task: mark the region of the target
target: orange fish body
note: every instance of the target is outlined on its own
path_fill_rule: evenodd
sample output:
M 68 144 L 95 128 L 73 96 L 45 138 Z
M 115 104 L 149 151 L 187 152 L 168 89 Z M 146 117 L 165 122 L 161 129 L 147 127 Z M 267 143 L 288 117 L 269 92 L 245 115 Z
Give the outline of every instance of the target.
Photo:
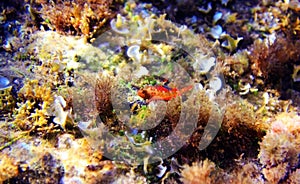
M 159 85 L 161 86 L 146 86 L 146 87 L 139 90 L 138 90 L 137 94 L 144 99 L 147 100 L 148 103 L 153 100 L 163 100 L 167 101 L 171 100 L 171 99 L 181 95 L 185 92 L 190 90 L 194 87 L 191 85 L 192 86 L 188 86 L 179 90 L 176 88 L 170 88 L 166 87 Z

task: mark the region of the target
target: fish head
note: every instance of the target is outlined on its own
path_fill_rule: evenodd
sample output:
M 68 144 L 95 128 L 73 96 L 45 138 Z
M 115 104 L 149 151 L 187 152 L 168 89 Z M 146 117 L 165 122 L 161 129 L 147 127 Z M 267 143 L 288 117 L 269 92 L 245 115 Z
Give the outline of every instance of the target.
M 151 96 L 148 92 L 148 90 L 144 89 L 140 89 L 140 91 L 139 89 L 137 93 L 138 95 L 139 96 L 144 99 L 150 99 L 151 97 Z

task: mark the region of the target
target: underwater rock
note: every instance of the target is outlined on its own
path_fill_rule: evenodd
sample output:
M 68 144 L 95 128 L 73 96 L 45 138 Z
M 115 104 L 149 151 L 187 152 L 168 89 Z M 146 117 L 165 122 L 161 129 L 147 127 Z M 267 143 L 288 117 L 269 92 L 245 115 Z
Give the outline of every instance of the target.
M 23 169 L 20 165 L 19 168 L 19 174 L 16 176 L 4 181 L 4 183 L 47 183 L 52 184 L 59 183 L 60 180 L 64 173 L 64 170 L 59 160 L 55 159 L 50 153 L 46 152 L 31 168 L 25 164 Z

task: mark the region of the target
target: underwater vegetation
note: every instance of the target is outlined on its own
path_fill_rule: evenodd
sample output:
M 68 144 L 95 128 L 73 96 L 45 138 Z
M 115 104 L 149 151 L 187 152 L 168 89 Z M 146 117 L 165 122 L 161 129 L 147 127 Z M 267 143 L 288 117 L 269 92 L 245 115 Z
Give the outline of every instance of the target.
M 9 88 L 5 89 L 2 89 L 1 92 L 0 99 L 1 97 L 0 104 L 0 110 L 2 117 L 5 114 L 9 113 L 7 112 L 12 112 L 15 106 L 15 99 L 12 95 L 11 90 L 12 88 L 9 86 L 5 86 Z
M 260 151 L 258 157 L 261 164 L 263 168 L 262 172 L 268 181 L 271 183 L 285 182 L 290 183 L 297 183 L 299 180 L 299 176 L 295 177 L 299 171 L 299 151 L 300 153 L 299 146 L 299 117 L 293 113 L 282 113 L 277 115 L 272 122 L 272 126 L 271 127 L 263 138 L 262 142 L 260 142 Z
M 276 84 L 279 86 L 271 86 L 274 88 L 279 88 L 279 90 L 285 90 L 292 87 L 285 83 L 291 83 L 292 79 L 293 67 L 299 60 L 300 56 L 298 51 L 299 45 L 299 40 L 290 40 L 287 38 L 278 37 L 272 44 L 268 45 L 259 41 L 254 42 L 252 49 L 252 53 L 250 56 L 250 61 L 252 65 L 252 71 L 254 75 L 262 78 L 264 82 L 264 85 L 272 84 Z
M 112 8 L 116 9 L 117 3 L 113 1 L 93 0 L 86 1 L 80 0 L 53 1 L 49 3 L 43 0 L 33 0 L 28 7 L 32 20 L 34 21 L 39 25 L 43 25 L 47 29 L 54 30 L 62 34 L 75 35 L 83 35 L 89 39 L 98 34 L 100 30 L 106 22 L 110 20 L 114 15 Z
M 24 100 L 24 101 L 18 104 L 18 110 L 17 110 L 14 123 L 22 130 L 30 130 L 42 127 L 47 125 L 47 111 L 51 104 L 54 100 L 54 98 L 50 88 L 45 85 L 41 86 L 39 86 L 38 81 L 34 80 L 36 81 L 30 81 L 24 85 L 24 86 L 19 93 L 19 98 Z
M 215 169 L 215 165 L 214 163 L 209 161 L 210 160 L 204 160 L 203 162 L 195 163 L 191 166 L 187 166 L 187 164 L 183 169 L 181 175 L 182 173 L 182 181 L 185 183 L 214 183 L 212 179 L 211 174 Z
M 0 67 L 0 183 L 300 183 L 300 173 L 299 62 L 299 19 L 300 3 L 296 1 L 176 1 L 146 1 L 60 0 L 56 1 L 32 0 L 32 1 L 0 2 Z

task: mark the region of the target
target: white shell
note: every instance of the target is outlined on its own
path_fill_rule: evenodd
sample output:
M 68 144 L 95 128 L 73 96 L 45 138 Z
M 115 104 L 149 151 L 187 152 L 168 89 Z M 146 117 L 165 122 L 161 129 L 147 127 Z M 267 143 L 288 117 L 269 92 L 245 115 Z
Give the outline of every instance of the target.
M 1 76 L 0 77 L 0 90 L 3 90 L 9 87 L 10 87 L 10 83 L 9 79 L 5 78 L 7 77 Z
M 216 12 L 213 17 L 213 22 L 214 24 L 220 20 L 222 18 L 223 14 L 222 12 Z
M 219 25 L 215 25 L 217 26 L 212 27 L 210 31 L 210 35 L 215 39 L 219 39 L 220 38 L 222 34 L 224 34 L 222 27 Z
M 114 31 L 120 34 L 127 34 L 129 33 L 129 29 L 126 26 L 126 18 L 120 15 L 119 16 L 118 14 L 117 19 L 112 19 L 110 23 L 110 25 L 113 31 Z M 122 26 L 121 27 L 117 27 L 116 23 L 118 18 L 120 18 L 122 22 Z
M 140 66 L 136 72 L 135 73 L 135 77 L 139 78 L 145 75 L 149 75 L 149 72 L 147 68 L 143 66 Z
M 220 78 L 218 77 L 214 77 L 210 80 L 209 85 L 210 89 L 216 92 L 222 88 L 222 82 Z
M 140 61 L 141 60 L 140 47 L 139 45 L 133 45 L 129 47 L 127 51 L 127 56 L 131 58 L 136 61 Z
M 215 66 L 215 58 L 213 57 L 209 57 L 211 58 L 207 58 L 207 59 L 202 61 L 200 64 L 200 68 L 201 72 L 205 72 L 206 73 L 210 71 L 213 66 Z

